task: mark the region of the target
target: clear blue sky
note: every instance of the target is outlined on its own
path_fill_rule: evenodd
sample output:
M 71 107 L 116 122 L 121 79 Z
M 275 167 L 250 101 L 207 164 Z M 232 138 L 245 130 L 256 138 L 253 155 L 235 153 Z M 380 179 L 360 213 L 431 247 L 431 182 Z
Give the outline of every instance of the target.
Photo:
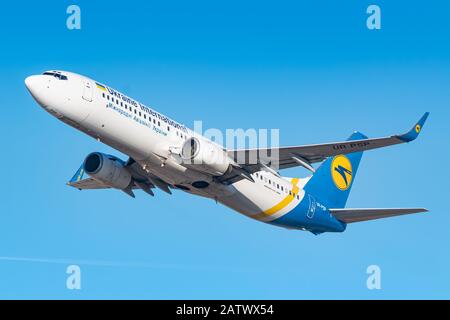
M 0 32 L 2 43 L 0 55 L 2 170 L 0 221 L 0 298 L 289 298 L 450 298 L 450 283 L 448 178 L 450 99 L 449 1 L 414 2 L 408 1 L 373 1 L 382 8 L 382 30 L 370 32 L 366 27 L 366 8 L 372 1 L 298 1 L 157 1 L 74 1 L 82 9 L 82 30 L 70 32 L 66 27 L 68 1 L 4 2 L 1 6 Z M 55 68 L 82 73 L 122 91 L 191 127 L 194 120 L 202 120 L 207 128 L 280 128 L 281 145 L 309 144 L 344 139 L 355 129 L 373 137 L 406 131 L 426 110 L 432 113 L 420 138 L 414 143 L 365 153 L 347 206 L 354 207 L 428 207 L 431 213 L 350 225 L 345 233 L 317 235 L 280 229 L 251 220 L 209 200 L 176 192 L 171 197 L 159 191 L 154 199 L 140 192 L 134 200 L 119 191 L 80 191 L 64 186 L 88 153 L 94 151 L 118 153 L 56 120 L 37 106 L 24 87 L 23 79 L 28 75 Z M 82 267 L 82 291 L 67 291 L 65 268 L 72 263 Z M 373 263 L 382 269 L 382 291 L 369 291 L 366 287 L 366 268 Z M 305 176 L 305 170 L 287 170 L 286 175 Z

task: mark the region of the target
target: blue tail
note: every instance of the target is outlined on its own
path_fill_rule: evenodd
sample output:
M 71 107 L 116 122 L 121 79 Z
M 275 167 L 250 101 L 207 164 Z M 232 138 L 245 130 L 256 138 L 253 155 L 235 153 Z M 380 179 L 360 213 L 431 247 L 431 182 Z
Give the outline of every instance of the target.
M 328 158 L 318 169 L 305 186 L 305 191 L 320 201 L 329 208 L 344 208 L 356 175 L 359 164 L 362 157 L 362 151 L 345 155 L 336 155 L 338 156 Z M 358 140 L 367 139 L 367 137 L 361 133 L 355 132 L 350 136 L 348 140 Z

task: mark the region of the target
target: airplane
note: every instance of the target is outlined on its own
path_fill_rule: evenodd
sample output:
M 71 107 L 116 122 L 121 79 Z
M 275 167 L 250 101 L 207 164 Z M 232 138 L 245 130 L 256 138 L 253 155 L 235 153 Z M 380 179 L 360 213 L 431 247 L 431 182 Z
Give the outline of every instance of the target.
M 89 154 L 67 184 L 78 189 L 118 189 L 133 197 L 137 188 L 153 197 L 157 188 L 171 195 L 174 189 L 214 200 L 250 218 L 279 227 L 310 232 L 316 235 L 328 232 L 344 232 L 349 223 L 429 211 L 423 208 L 346 208 L 346 203 L 364 151 L 410 142 L 416 139 L 421 131 L 429 114 L 425 113 L 409 132 L 402 134 L 370 139 L 360 132 L 354 132 L 347 140 L 330 143 L 284 147 L 228 150 L 149 107 L 104 84 L 78 74 L 56 70 L 26 77 L 25 84 L 35 101 L 46 111 L 63 122 L 128 156 L 126 161 L 112 155 L 95 152 Z M 303 178 L 291 178 L 280 176 L 279 170 L 301 166 L 312 172 L 310 176 Z

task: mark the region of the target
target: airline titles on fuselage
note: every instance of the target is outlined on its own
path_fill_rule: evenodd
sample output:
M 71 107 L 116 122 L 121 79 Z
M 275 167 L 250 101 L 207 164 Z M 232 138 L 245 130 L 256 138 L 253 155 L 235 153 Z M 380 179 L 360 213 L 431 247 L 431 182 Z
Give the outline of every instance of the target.
M 139 109 L 143 112 L 159 120 L 176 129 L 184 132 L 185 133 L 189 133 L 186 127 L 167 117 L 136 101 L 124 95 L 119 92 L 104 85 L 97 84 L 98 87 L 103 87 L 107 89 L 107 91 L 111 96 L 121 100 L 125 103 L 133 106 Z M 110 103 L 107 106 L 124 115 L 128 117 L 132 117 L 124 110 Z M 142 121 L 138 121 L 140 123 L 147 126 L 149 125 Z M 159 131 L 158 133 L 162 133 L 162 130 Z

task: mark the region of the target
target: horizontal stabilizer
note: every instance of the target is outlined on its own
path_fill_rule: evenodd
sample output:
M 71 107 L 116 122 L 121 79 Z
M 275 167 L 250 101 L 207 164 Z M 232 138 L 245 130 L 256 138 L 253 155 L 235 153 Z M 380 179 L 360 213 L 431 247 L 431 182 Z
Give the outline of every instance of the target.
M 429 210 L 422 208 L 397 208 L 375 209 L 353 209 L 345 208 L 343 209 L 329 209 L 330 213 L 337 219 L 346 223 L 349 223 L 365 221 L 379 219 L 408 214 L 418 213 L 422 212 L 426 212 Z

